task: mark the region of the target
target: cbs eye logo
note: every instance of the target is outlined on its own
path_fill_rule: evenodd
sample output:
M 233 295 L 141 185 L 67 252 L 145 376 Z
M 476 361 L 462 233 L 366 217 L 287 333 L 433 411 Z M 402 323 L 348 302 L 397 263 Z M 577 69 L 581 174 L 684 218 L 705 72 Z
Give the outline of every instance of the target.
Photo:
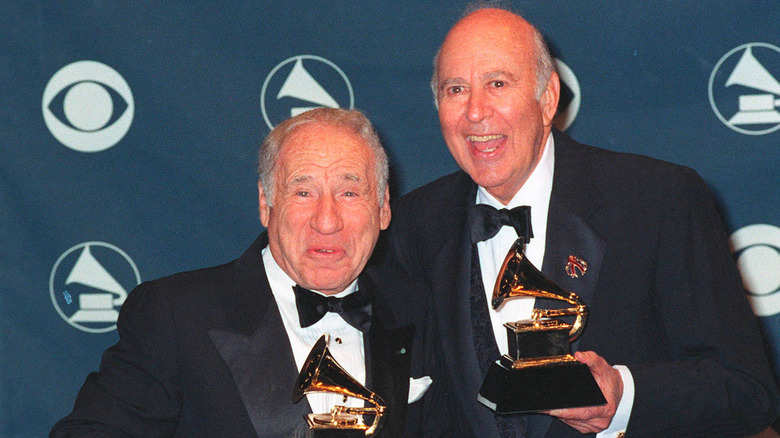
M 754 224 L 740 229 L 732 234 L 731 239 L 732 251 L 736 257 L 738 266 L 754 312 L 757 316 L 764 317 L 780 314 L 780 228 L 766 224 Z
M 42 100 L 43 117 L 47 127 L 53 136 L 64 145 L 79 152 L 98 152 L 110 148 L 119 142 L 129 130 L 134 116 L 134 102 L 131 90 L 122 76 L 109 66 L 95 61 L 79 61 L 68 65 L 56 72 L 45 87 Z

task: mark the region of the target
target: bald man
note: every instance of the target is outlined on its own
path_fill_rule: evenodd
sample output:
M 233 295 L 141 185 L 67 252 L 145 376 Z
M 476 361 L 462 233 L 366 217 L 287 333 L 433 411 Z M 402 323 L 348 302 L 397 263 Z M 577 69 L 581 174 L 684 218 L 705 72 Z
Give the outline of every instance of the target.
M 729 254 L 726 232 L 705 184 L 693 170 L 645 157 L 617 153 L 582 145 L 552 128 L 560 91 L 559 79 L 541 33 L 524 19 L 506 10 L 483 8 L 469 13 L 449 31 L 434 62 L 432 86 L 444 140 L 461 170 L 413 191 L 394 205 L 390 240 L 403 266 L 412 274 L 426 279 L 432 290 L 438 363 L 447 393 L 445 413 L 452 421 L 451 437 L 563 437 L 596 434 L 600 437 L 741 436 L 763 430 L 778 413 L 778 395 L 763 347 L 757 322 L 748 306 L 735 265 Z M 514 298 L 496 311 L 488 306 L 501 263 L 518 235 L 512 227 L 503 226 L 494 237 L 472 239 L 470 231 L 478 225 L 468 214 L 479 203 L 502 209 L 529 205 L 533 236 L 525 249 L 528 258 L 558 285 L 579 295 L 592 310 L 584 334 L 574 345 L 576 359 L 588 365 L 608 402 L 602 406 L 555 410 L 532 415 L 498 415 L 476 400 L 490 363 L 508 350 L 503 323 L 530 318 L 534 306 L 548 306 L 532 298 Z

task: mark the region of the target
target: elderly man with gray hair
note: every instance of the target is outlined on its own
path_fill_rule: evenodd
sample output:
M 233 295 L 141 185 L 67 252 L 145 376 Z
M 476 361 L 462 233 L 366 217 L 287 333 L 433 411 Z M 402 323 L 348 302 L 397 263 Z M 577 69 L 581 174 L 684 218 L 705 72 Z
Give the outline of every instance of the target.
M 267 228 L 241 257 L 225 265 L 183 273 L 139 285 L 129 296 L 118 318 L 119 342 L 105 352 L 99 371 L 89 375 L 77 398 L 73 412 L 56 424 L 50 436 L 215 437 L 303 437 L 308 426 L 302 417 L 309 413 L 328 413 L 335 404 L 362 408 L 364 400 L 331 393 L 309 393 L 305 402 L 295 404 L 291 401 L 296 378 L 312 348 L 324 332 L 330 334 L 329 350 L 335 360 L 360 384 L 380 395 L 386 405 L 385 420 L 379 436 L 401 437 L 406 424 L 420 424 L 406 415 L 409 402 L 417 412 L 431 378 L 420 375 L 423 362 L 422 329 L 412 324 L 421 315 L 410 312 L 396 318 L 395 289 L 413 289 L 418 286 L 385 267 L 365 270 L 380 233 L 390 222 L 387 157 L 373 128 L 364 115 L 354 110 L 319 108 L 294 117 L 275 127 L 262 144 L 259 159 L 259 209 L 261 222 Z M 406 301 L 406 305 L 424 312 L 424 304 Z M 410 379 L 413 371 L 419 379 Z

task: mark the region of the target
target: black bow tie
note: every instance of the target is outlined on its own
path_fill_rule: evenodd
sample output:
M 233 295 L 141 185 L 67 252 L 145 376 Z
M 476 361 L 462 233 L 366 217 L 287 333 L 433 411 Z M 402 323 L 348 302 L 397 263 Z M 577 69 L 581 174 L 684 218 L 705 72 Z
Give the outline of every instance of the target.
M 531 225 L 530 206 L 523 206 L 514 208 L 510 210 L 506 209 L 497 209 L 491 206 L 483 204 L 475 204 L 468 210 L 468 216 L 470 227 L 470 235 L 472 243 L 488 240 L 497 234 L 501 227 L 505 225 L 511 226 L 516 230 L 518 237 L 523 237 L 526 244 L 533 236 Z
M 313 292 L 298 285 L 293 287 L 301 327 L 305 328 L 316 323 L 328 312 L 338 313 L 349 325 L 365 333 L 368 329 L 371 321 L 371 304 L 365 294 L 358 290 L 351 294 L 341 298 L 326 296 Z

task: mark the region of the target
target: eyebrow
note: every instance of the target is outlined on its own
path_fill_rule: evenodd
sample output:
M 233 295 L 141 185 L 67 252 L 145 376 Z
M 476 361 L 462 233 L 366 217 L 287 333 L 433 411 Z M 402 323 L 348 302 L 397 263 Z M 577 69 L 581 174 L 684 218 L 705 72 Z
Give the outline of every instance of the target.
M 362 179 L 359 175 L 352 173 L 343 173 L 339 175 L 340 178 L 345 180 L 357 182 L 362 181 Z
M 458 77 L 454 78 L 450 78 L 443 80 L 440 84 L 440 88 L 449 85 L 457 83 L 463 83 L 467 82 L 462 78 Z
M 358 182 L 362 181 L 363 179 L 360 175 L 353 173 L 341 173 L 337 175 L 338 179 L 349 181 Z M 289 181 L 293 184 L 298 184 L 305 183 L 314 179 L 312 175 L 299 175 L 294 177 Z
M 309 181 L 313 179 L 313 177 L 309 175 L 300 175 L 292 178 L 290 181 L 293 184 L 298 184 L 303 183 Z
M 514 75 L 504 70 L 496 70 L 485 73 L 481 76 L 480 80 L 486 80 L 493 79 L 504 76 L 511 80 L 516 80 Z M 443 89 L 451 85 L 456 85 L 468 83 L 465 79 L 461 77 L 455 77 L 446 79 L 440 82 L 439 88 Z
M 505 76 L 511 79 L 514 79 L 514 76 L 510 73 L 506 71 L 502 70 L 498 70 L 494 71 L 488 72 L 482 76 L 486 79 L 491 79 L 502 76 Z

